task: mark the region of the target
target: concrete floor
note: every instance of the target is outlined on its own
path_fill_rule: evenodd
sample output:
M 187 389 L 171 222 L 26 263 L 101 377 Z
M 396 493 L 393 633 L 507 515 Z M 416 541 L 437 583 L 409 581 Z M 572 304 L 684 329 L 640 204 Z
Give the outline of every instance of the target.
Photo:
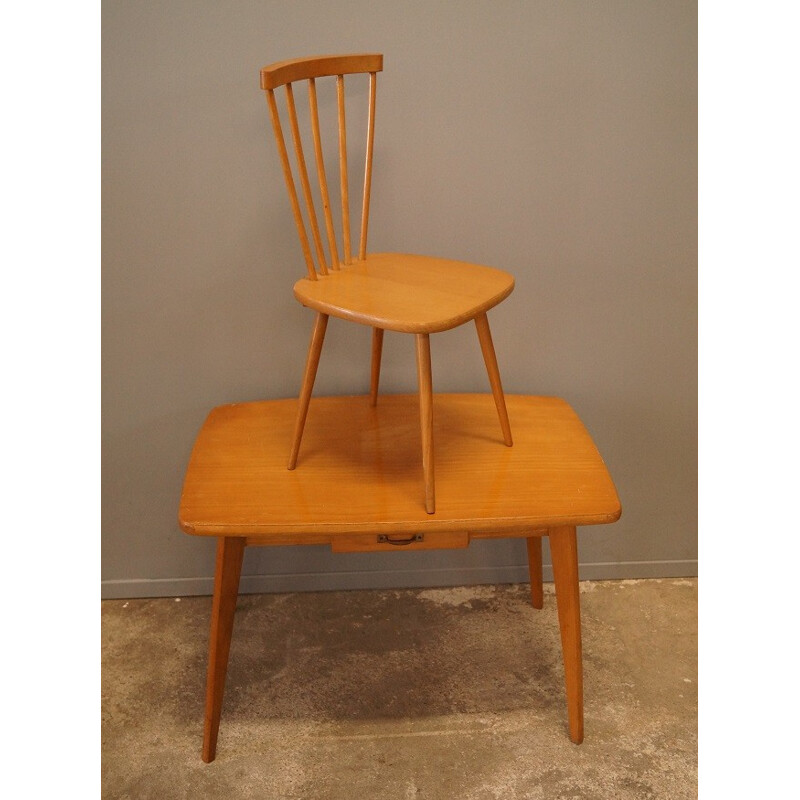
M 103 601 L 103 718 L 102 779 L 104 799 L 238 798 L 356 800 L 467 800 L 533 798 L 677 799 L 697 797 L 697 580 L 666 580 L 582 582 L 586 739 L 579 747 L 568 741 L 558 626 L 552 584 L 545 584 L 545 609 L 532 609 L 527 585 L 476 586 L 441 589 L 249 595 L 239 597 L 216 762 L 206 765 L 200 760 L 210 597 Z

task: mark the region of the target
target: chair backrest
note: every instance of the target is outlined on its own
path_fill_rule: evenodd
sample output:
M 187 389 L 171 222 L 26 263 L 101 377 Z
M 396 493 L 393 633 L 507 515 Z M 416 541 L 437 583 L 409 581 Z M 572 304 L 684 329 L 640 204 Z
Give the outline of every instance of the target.
M 352 262 L 350 230 L 344 76 L 356 73 L 369 74 L 369 103 L 367 119 L 367 135 L 358 259 L 365 259 L 369 210 L 376 98 L 376 73 L 383 69 L 383 56 L 379 54 L 353 54 L 312 57 L 279 62 L 263 68 L 261 72 L 261 87 L 265 91 L 289 195 L 310 279 L 316 280 L 319 274 L 324 275 Z M 324 77 L 336 77 L 338 116 L 338 145 L 343 257 L 339 258 L 324 161 L 315 80 Z M 330 257 L 326 259 L 304 153 L 292 84 L 307 80 L 312 139 Z M 316 267 L 303 216 L 279 114 L 274 90 L 285 85 L 286 105 L 294 150 L 295 163 L 303 195 L 316 258 Z

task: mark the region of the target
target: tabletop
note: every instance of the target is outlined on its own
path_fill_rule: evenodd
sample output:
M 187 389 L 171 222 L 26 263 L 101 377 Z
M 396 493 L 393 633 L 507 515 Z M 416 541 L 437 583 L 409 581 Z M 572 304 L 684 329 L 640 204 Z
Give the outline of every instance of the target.
M 429 546 L 460 546 L 463 540 L 440 538 L 448 532 L 474 537 L 530 535 L 533 530 L 562 525 L 580 526 L 615 522 L 621 514 L 620 500 L 604 463 L 584 425 L 566 401 L 555 397 L 506 395 L 514 440 L 514 447 L 505 447 L 490 394 L 435 394 L 433 404 L 437 513 L 426 514 L 419 451 L 418 399 L 416 395 L 382 395 L 374 408 L 367 397 L 313 397 L 296 470 L 286 469 L 298 401 L 294 399 L 230 404 L 213 409 L 200 430 L 188 465 L 178 518 L 183 531 L 197 535 L 248 537 L 248 544 L 294 544 L 331 543 L 335 549 L 347 549 L 348 535 L 381 533 L 395 535 L 421 531 L 441 537 Z

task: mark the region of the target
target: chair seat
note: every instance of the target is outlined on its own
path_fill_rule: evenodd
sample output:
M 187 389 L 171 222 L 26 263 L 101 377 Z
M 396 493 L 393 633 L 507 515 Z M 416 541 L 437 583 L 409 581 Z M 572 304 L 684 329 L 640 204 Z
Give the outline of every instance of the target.
M 514 278 L 504 271 L 466 262 L 424 256 L 394 253 L 369 254 L 364 260 L 356 261 L 316 280 L 301 279 L 294 286 L 294 294 L 299 302 L 322 313 L 383 329 L 413 333 L 431 333 L 450 329 L 466 322 L 485 312 L 506 298 L 514 288 Z

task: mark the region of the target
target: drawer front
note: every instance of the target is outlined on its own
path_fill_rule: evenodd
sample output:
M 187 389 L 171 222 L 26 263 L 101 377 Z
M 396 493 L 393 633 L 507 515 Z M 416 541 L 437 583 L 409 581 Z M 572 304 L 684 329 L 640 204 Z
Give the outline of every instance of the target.
M 444 532 L 424 532 L 412 534 L 346 534 L 332 537 L 331 544 L 332 551 L 338 553 L 355 552 L 401 551 L 439 549 L 466 548 L 469 543 L 469 533 L 460 531 Z

